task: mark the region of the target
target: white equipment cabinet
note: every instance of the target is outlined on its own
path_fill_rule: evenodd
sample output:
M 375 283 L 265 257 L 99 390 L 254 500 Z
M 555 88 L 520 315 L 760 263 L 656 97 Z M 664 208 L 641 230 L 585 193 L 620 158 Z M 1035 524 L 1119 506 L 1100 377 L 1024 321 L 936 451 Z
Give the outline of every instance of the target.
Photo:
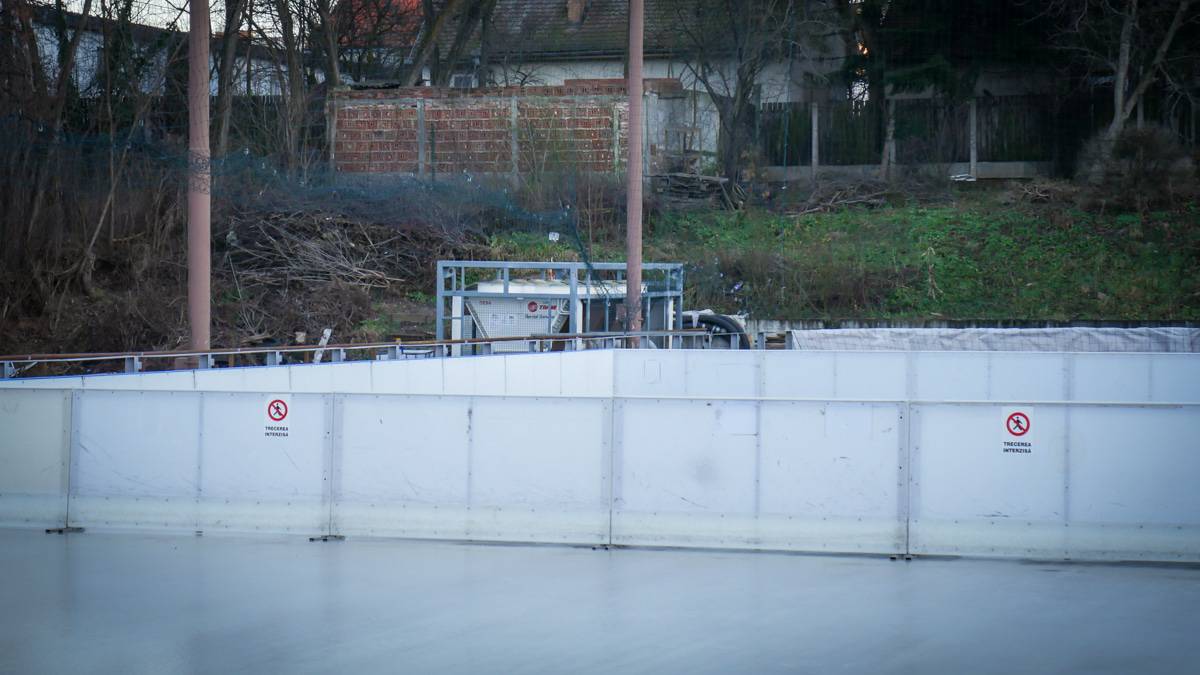
M 451 340 L 513 338 L 560 334 L 601 334 L 621 331 L 624 326 L 624 303 L 627 291 L 624 263 L 556 263 L 441 261 L 438 265 L 437 338 L 446 339 L 447 323 Z M 650 263 L 643 266 L 642 300 L 643 330 L 662 331 L 681 328 L 683 275 L 683 265 Z M 524 342 L 491 344 L 492 351 L 527 351 L 530 347 Z M 455 354 L 463 353 L 464 346 L 454 346 Z

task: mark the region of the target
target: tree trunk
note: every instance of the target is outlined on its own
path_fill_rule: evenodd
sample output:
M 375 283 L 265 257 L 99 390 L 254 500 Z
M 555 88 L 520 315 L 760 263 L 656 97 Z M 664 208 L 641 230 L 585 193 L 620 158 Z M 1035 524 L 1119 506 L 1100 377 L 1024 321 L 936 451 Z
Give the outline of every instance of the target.
M 1124 115 L 1128 72 L 1131 58 L 1133 29 L 1137 19 L 1138 7 L 1138 0 L 1128 0 L 1119 41 L 1119 51 L 1113 86 L 1113 105 L 1114 115 L 1105 136 L 1108 145 L 1115 141 L 1123 128 L 1126 116 Z
M 317 10 L 321 25 L 323 40 L 323 48 L 326 58 L 326 85 L 328 89 L 340 86 L 339 46 L 339 28 L 336 21 L 336 17 L 330 0 L 322 0 L 318 3 Z
M 220 64 L 218 75 L 218 93 L 216 107 L 216 115 L 218 124 L 215 156 L 220 157 L 227 153 L 231 114 L 233 87 L 233 76 L 235 68 L 238 35 L 247 0 L 228 0 L 224 30 L 222 38 Z M 250 69 L 250 62 L 247 58 L 246 69 Z
M 454 40 L 437 77 L 433 83 L 437 86 L 448 86 L 458 62 L 462 59 L 471 36 L 474 32 L 476 26 L 489 17 L 495 4 L 496 0 L 473 0 L 471 5 L 465 11 L 464 17 L 460 22 Z
M 1156 80 L 1158 71 L 1162 65 L 1178 31 L 1182 25 L 1192 0 L 1179 0 L 1172 22 L 1159 45 L 1151 62 L 1129 95 L 1124 94 L 1129 87 L 1128 74 L 1132 44 L 1132 32 L 1137 20 L 1138 0 L 1130 0 L 1122 29 L 1119 59 L 1114 84 L 1114 116 L 1106 135 L 1108 149 L 1120 134 L 1129 118 L 1137 108 L 1150 85 Z
M 888 94 L 886 84 L 878 87 L 881 94 L 879 103 L 884 121 L 884 134 L 881 154 L 880 169 L 881 179 L 886 180 L 891 179 L 893 160 L 893 150 L 895 142 L 895 107 Z
M 40 103 L 46 100 L 48 94 L 47 89 L 46 74 L 42 64 L 35 31 L 31 20 L 32 8 L 23 0 L 13 7 L 13 12 L 17 20 L 17 28 L 21 36 L 20 40 L 24 43 L 24 66 L 28 71 L 30 78 L 30 86 L 34 99 Z
M 80 14 L 81 22 L 64 49 L 60 49 L 60 58 L 59 71 L 53 96 L 49 105 L 49 112 L 51 132 L 50 136 L 54 144 L 58 142 L 68 94 L 71 90 L 70 83 L 78 47 L 87 27 L 87 20 L 93 0 L 85 0 Z M 32 240 L 34 231 L 38 222 L 46 194 L 46 187 L 49 169 L 55 154 L 56 144 L 40 164 L 35 181 L 36 187 L 33 202 L 31 206 L 26 239 L 27 246 Z
M 422 31 L 407 73 L 400 83 L 404 86 L 415 86 L 420 79 L 425 64 L 432 55 L 437 44 L 437 39 L 451 15 L 457 13 L 466 0 L 447 0 L 440 12 L 430 21 L 428 12 L 426 16 L 425 26 Z
M 479 62 L 477 68 L 477 81 L 480 86 L 490 86 L 492 82 L 488 63 L 491 35 L 491 18 L 494 12 L 496 0 L 485 0 L 486 7 L 480 19 L 480 47 Z
M 283 94 L 285 110 L 284 148 L 287 166 L 292 170 L 298 165 L 300 146 L 299 139 L 304 121 L 305 105 L 305 91 L 302 60 L 291 9 L 287 0 L 275 0 L 275 8 L 278 15 L 280 34 L 279 38 L 284 52 Z

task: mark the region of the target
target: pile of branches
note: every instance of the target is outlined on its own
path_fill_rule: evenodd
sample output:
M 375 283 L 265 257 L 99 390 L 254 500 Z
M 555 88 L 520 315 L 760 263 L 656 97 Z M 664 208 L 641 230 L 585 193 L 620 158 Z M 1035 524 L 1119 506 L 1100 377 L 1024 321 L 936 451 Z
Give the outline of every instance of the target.
M 293 285 L 335 282 L 365 289 L 384 288 L 392 284 L 423 280 L 431 262 L 462 247 L 461 235 L 422 226 L 405 226 L 367 221 L 330 211 L 269 209 L 232 213 L 228 220 L 228 229 L 224 235 L 225 263 L 239 283 L 281 287 Z
M 849 181 L 847 182 L 830 182 L 817 184 L 806 199 L 789 205 L 786 211 L 790 216 L 799 216 L 833 211 L 852 206 L 875 208 L 885 206 L 890 191 L 886 183 L 869 181 Z
M 1035 179 L 1028 181 L 1015 181 L 1010 183 L 1008 197 L 1010 202 L 1025 203 L 1049 203 L 1070 202 L 1076 199 L 1079 191 L 1077 187 L 1067 182 L 1044 179 Z

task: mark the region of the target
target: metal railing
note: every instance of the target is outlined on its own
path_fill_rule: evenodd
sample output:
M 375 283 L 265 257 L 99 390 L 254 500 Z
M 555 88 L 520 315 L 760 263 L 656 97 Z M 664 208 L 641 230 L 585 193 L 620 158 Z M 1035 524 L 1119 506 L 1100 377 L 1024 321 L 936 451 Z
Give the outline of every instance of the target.
M 571 351 L 589 349 L 654 348 L 654 338 L 677 338 L 668 342 L 685 349 L 704 349 L 709 347 L 715 337 L 729 337 L 703 328 L 632 333 L 592 333 L 541 335 L 514 337 L 353 344 L 274 346 L 203 350 L 149 351 L 59 354 L 20 354 L 0 356 L 0 379 L 16 378 L 39 364 L 72 364 L 88 372 L 119 372 L 134 373 L 152 370 L 181 370 L 247 366 L 272 366 L 290 364 L 331 362 L 395 360 L 460 356 L 453 347 L 471 346 L 475 355 L 491 354 L 495 345 L 523 344 L 525 352 Z M 761 335 L 757 347 L 765 349 L 765 340 Z M 736 350 L 740 340 L 733 339 L 728 341 Z M 121 371 L 111 368 L 111 364 L 121 364 Z

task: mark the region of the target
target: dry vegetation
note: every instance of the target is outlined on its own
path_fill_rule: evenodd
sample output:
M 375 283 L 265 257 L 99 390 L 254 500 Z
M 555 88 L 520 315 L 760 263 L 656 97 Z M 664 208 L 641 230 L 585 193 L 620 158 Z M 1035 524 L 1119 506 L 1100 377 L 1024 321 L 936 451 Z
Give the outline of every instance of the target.
M 1200 313 L 1200 225 L 1194 169 L 1176 158 L 1167 164 L 1143 153 L 1120 150 L 1109 168 L 1091 181 L 1034 180 L 993 186 L 940 184 L 921 179 L 750 186 L 750 204 L 740 210 L 667 211 L 649 200 L 648 258 L 688 262 L 688 303 L 773 318 L 868 317 L 1123 319 L 1198 319 Z M 294 342 L 299 332 L 311 341 L 328 326 L 338 342 L 427 335 L 432 327 L 433 262 L 440 258 L 621 259 L 625 195 L 614 178 L 545 173 L 515 186 L 466 178 L 431 183 L 392 178 L 360 184 L 313 179 L 283 179 L 248 162 L 219 172 L 214 197 L 214 345 L 223 346 Z M 55 228 L 24 228 L 23 201 L 9 193 L 4 221 L 9 242 L 0 273 L 0 353 L 173 349 L 186 342 L 183 196 L 178 164 L 156 153 L 131 152 L 117 184 L 80 151 L 76 161 L 62 161 L 42 207 L 55 217 Z M 21 184 L 19 163 L 4 167 L 7 185 Z M 557 244 L 546 239 L 550 230 L 563 234 Z

